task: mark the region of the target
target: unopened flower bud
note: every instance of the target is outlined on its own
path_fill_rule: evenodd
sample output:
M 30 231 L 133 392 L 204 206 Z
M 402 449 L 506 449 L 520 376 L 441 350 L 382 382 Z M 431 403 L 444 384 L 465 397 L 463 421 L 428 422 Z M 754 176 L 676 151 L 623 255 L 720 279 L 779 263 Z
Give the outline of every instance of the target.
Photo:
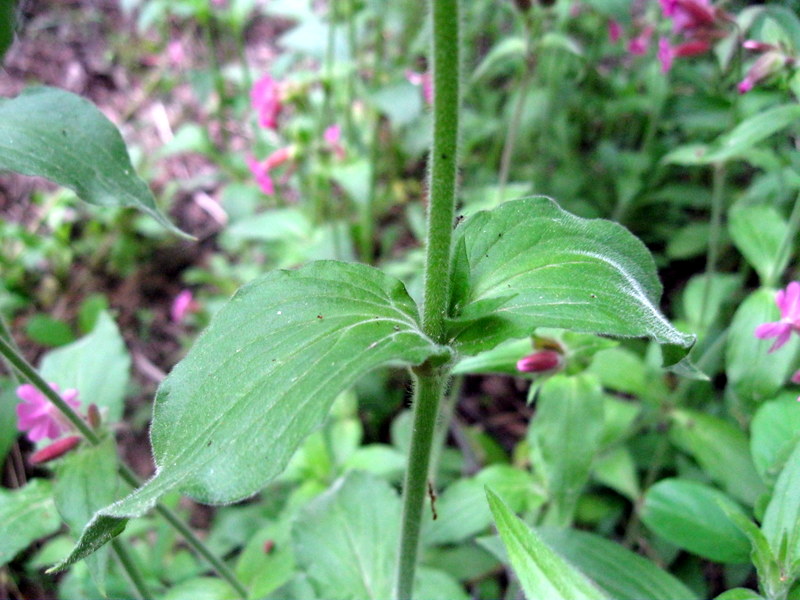
M 62 456 L 71 450 L 79 444 L 81 440 L 81 436 L 69 436 L 60 439 L 34 453 L 30 458 L 30 463 L 35 465 L 51 461 Z
M 561 367 L 563 362 L 563 356 L 554 350 L 539 350 L 517 361 L 516 366 L 517 370 L 521 372 L 532 373 L 546 372 L 555 370 Z
M 94 429 L 98 429 L 102 422 L 101 414 L 97 405 L 93 403 L 91 403 L 88 408 L 87 415 L 87 419 L 90 426 Z

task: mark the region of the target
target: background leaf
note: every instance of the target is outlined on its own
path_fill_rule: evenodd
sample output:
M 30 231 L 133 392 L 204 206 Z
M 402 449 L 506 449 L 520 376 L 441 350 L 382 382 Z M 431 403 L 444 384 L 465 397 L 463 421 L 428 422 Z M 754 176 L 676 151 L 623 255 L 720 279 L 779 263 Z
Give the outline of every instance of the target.
M 54 488 L 54 498 L 58 511 L 73 533 L 78 536 L 95 512 L 116 499 L 118 485 L 116 448 L 110 438 L 97 446 L 82 446 L 77 450 L 68 453 L 58 464 L 58 475 Z M 108 560 L 108 548 L 104 547 L 86 559 L 94 581 L 100 591 L 105 593 L 105 578 Z
M 753 461 L 757 471 L 765 483 L 771 487 L 775 482 L 795 446 L 800 439 L 800 412 L 797 405 L 797 395 L 790 392 L 785 392 L 775 400 L 763 404 L 756 413 L 751 423 L 751 434 L 750 447 Z
M 12 491 L 0 488 L 0 559 L 0 565 L 4 565 L 13 559 L 15 555 L 35 541 L 57 531 L 62 525 L 52 498 L 52 489 L 49 481 L 38 478 L 31 481 L 22 488 Z
M 658 310 L 661 288 L 652 257 L 641 242 L 620 225 L 600 219 L 585 220 L 561 210 L 552 200 L 541 196 L 506 202 L 495 210 L 476 213 L 456 230 L 453 280 L 464 282 L 455 288 L 450 313 L 452 319 L 451 332 L 460 351 L 469 355 L 488 349 L 509 338 L 528 336 L 537 327 L 557 327 L 576 331 L 630 337 L 650 336 L 668 348 L 667 364 L 676 363 L 693 343 L 693 336 L 679 333 Z
M 800 444 L 797 444 L 789 458 L 776 483 L 772 498 L 767 507 L 762 524 L 762 530 L 779 562 L 784 566 L 784 570 L 788 571 L 800 557 Z
M 527 438 L 531 447 L 531 462 L 544 478 L 550 504 L 544 523 L 565 526 L 571 522 L 578 499 L 588 479 L 592 461 L 598 448 L 604 424 L 604 405 L 602 392 L 597 378 L 589 373 L 576 376 L 557 375 L 547 380 L 541 388 L 537 403 L 537 410 L 528 430 Z
M 519 579 L 526 596 L 530 600 L 541 598 L 571 600 L 593 599 L 598 600 L 607 597 L 579 571 L 569 564 L 542 541 L 540 537 L 516 516 L 500 498 L 487 488 L 486 492 L 491 510 L 499 533 L 505 546 L 515 573 Z
M 702 557 L 725 563 L 748 563 L 750 555 L 750 542 L 727 515 L 725 511 L 745 515 L 741 508 L 723 493 L 698 482 L 676 479 L 663 479 L 646 491 L 641 520 L 655 533 L 674 544 Z
M 784 255 L 782 264 L 776 264 L 780 247 L 788 231 L 788 224 L 778 211 L 772 205 L 758 205 L 742 206 L 738 205 L 733 207 L 729 213 L 728 228 L 731 236 L 736 246 L 759 275 L 762 285 L 772 285 L 777 277 L 785 268 L 790 255 Z
M 717 417 L 696 411 L 681 409 L 671 413 L 672 425 L 670 432 L 670 440 L 680 449 L 692 455 L 707 475 L 720 484 L 730 495 L 752 507 L 760 495 L 767 491 L 754 467 L 750 454 L 749 442 L 745 433 L 732 423 Z
M 732 394 L 741 409 L 751 412 L 762 402 L 773 398 L 791 375 L 796 354 L 800 345 L 796 336 L 792 336 L 785 346 L 773 353 L 767 352 L 775 339 L 762 340 L 755 337 L 754 332 L 757 326 L 763 323 L 780 320 L 780 316 L 775 300 L 775 291 L 762 288 L 753 292 L 737 309 L 730 327 L 727 342 L 725 358 L 725 367 L 728 383 L 726 393 Z
M 596 534 L 572 529 L 544 528 L 537 530 L 545 543 L 562 556 L 600 587 L 612 598 L 619 600 L 638 600 L 645 598 L 652 600 L 687 600 L 698 597 L 679 580 L 643 557 L 623 547 Z
M 137 176 L 130 161 L 125 144 L 118 130 L 92 103 L 70 92 L 50 87 L 32 87 L 12 99 L 0 98 L 0 168 L 24 174 L 44 177 L 73 190 L 83 201 L 102 206 L 135 207 L 150 215 L 170 231 L 185 236 L 157 208 L 152 193 L 145 182 Z
M 107 312 L 101 312 L 92 332 L 77 341 L 50 352 L 42 358 L 40 369 L 41 375 L 48 381 L 57 383 L 62 390 L 73 388 L 78 390 L 84 413 L 90 403 L 94 403 L 105 413 L 103 417 L 114 424 L 122 418 L 124 406 L 124 399 L 130 376 L 131 359 L 117 325 Z
M 323 261 L 292 271 L 274 271 L 244 286 L 218 313 L 183 361 L 174 368 L 157 393 L 151 436 L 158 474 L 127 498 L 98 513 L 68 560 L 57 567 L 61 569 L 111 538 L 128 517 L 142 515 L 166 492 L 177 487 L 196 499 L 209 503 L 232 502 L 254 494 L 281 472 L 304 438 L 322 422 L 336 396 L 368 371 L 385 364 L 418 364 L 433 356 L 447 357 L 450 351 L 433 343 L 418 330 L 416 307 L 400 282 L 373 268 L 358 264 Z

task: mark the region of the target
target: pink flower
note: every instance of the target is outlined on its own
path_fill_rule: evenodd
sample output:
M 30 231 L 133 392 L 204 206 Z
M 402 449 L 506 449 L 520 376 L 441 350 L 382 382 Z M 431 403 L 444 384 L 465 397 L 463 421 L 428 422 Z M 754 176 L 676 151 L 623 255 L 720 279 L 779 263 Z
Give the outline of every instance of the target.
M 343 160 L 346 155 L 345 150 L 341 143 L 341 128 L 337 123 L 326 128 L 323 136 L 325 141 L 334 152 L 339 159 L 339 160 Z
M 664 38 L 660 38 L 658 44 L 657 57 L 661 64 L 661 69 L 663 73 L 669 72 L 672 66 L 674 56 L 673 49 L 668 40 Z
M 647 53 L 652 35 L 654 30 L 652 26 L 649 25 L 644 28 L 640 34 L 629 41 L 628 46 L 628 52 L 634 55 L 643 55 Z
M 767 50 L 755 61 L 737 87 L 738 93 L 743 94 L 749 92 L 759 82 L 776 73 L 786 66 L 793 63 L 793 59 L 776 50 Z
M 662 66 L 662 72 L 667 73 L 671 68 L 675 57 L 682 57 L 693 56 L 705 53 L 711 49 L 711 45 L 708 41 L 702 40 L 691 40 L 680 44 L 676 46 L 672 46 L 668 40 L 661 38 L 659 41 L 658 58 Z
M 775 300 L 781 316 L 781 321 L 762 324 L 757 327 L 754 333 L 756 337 L 760 339 L 777 338 L 768 352 L 774 352 L 787 343 L 793 330 L 800 333 L 800 282 L 794 281 L 789 284 L 785 290 L 779 290 L 776 294 Z
M 270 75 L 266 74 L 254 83 L 251 92 L 251 105 L 258 115 L 259 124 L 263 127 L 269 129 L 277 130 L 277 118 L 282 109 L 281 91 L 279 82 L 273 79 Z
M 170 311 L 171 320 L 176 323 L 182 322 L 189 313 L 196 312 L 199 308 L 198 303 L 194 300 L 192 292 L 188 289 L 180 292 L 173 301 Z
M 433 84 L 430 72 L 418 73 L 410 70 L 406 70 L 405 75 L 407 80 L 414 85 L 422 86 L 423 97 L 426 103 L 430 105 L 433 103 Z
M 791 380 L 793 383 L 800 384 L 800 370 L 798 370 L 791 376 Z M 800 398 L 798 398 L 798 401 L 800 401 Z
M 167 44 L 167 54 L 169 61 L 173 66 L 178 67 L 185 65 L 187 60 L 185 51 L 181 41 L 173 39 Z
M 279 166 L 294 158 L 295 152 L 295 147 L 292 145 L 279 148 L 267 156 L 263 163 L 263 167 L 267 172 Z
M 53 404 L 49 401 L 45 395 L 32 385 L 24 384 L 17 388 L 16 394 L 22 401 L 16 408 L 18 419 L 18 430 L 27 432 L 28 439 L 34 443 L 46 438 L 55 439 L 70 429 L 70 425 Z M 80 408 L 80 402 L 77 398 L 79 392 L 74 389 L 68 389 L 61 396 L 64 401 L 74 409 Z M 59 387 L 51 382 L 50 386 L 54 391 L 59 392 Z
M 264 194 L 269 196 L 274 195 L 275 191 L 273 182 L 265 165 L 256 160 L 253 156 L 247 156 L 246 159 L 247 164 L 259 187 Z
M 519 360 L 516 365 L 517 370 L 521 372 L 542 372 L 554 370 L 561 367 L 563 359 L 562 355 L 558 351 L 543 349 L 526 356 Z
M 688 33 L 699 29 L 708 28 L 714 26 L 718 17 L 716 9 L 712 6 L 709 0 L 660 0 L 661 5 L 664 16 L 673 20 L 673 33 Z
M 610 19 L 607 24 L 609 41 L 613 44 L 617 43 L 621 38 L 623 31 L 622 25 L 617 21 L 613 19 Z

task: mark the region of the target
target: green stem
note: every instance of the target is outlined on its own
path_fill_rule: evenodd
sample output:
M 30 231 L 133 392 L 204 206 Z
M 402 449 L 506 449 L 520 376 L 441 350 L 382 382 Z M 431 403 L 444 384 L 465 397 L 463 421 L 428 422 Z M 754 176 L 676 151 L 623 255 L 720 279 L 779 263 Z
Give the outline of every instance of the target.
M 51 401 L 58 409 L 75 427 L 87 441 L 93 445 L 97 445 L 101 442 L 101 438 L 47 383 L 39 374 L 11 345 L 4 336 L 0 334 L 0 354 L 21 374 L 23 378 L 33 385 Z M 233 587 L 242 598 L 247 597 L 247 589 L 241 584 L 233 573 L 221 559 L 214 555 L 180 518 L 167 507 L 159 503 L 156 507 L 156 511 L 164 517 L 184 538 L 187 544 L 191 547 L 201 556 L 206 559 L 215 571 Z M 121 478 L 135 488 L 140 487 L 141 482 L 131 469 L 123 464 L 119 464 L 118 469 Z M 145 594 L 145 598 L 152 596 Z
M 127 549 L 117 538 L 111 541 L 112 549 L 116 555 L 132 586 L 135 591 L 136 598 L 140 600 L 146 600 L 153 597 L 146 584 L 136 563 L 128 552 Z
M 721 234 L 723 205 L 724 205 L 724 193 L 726 174 L 726 168 L 724 163 L 718 163 L 713 166 L 710 230 L 705 272 L 705 279 L 701 307 L 701 317 L 700 324 L 703 329 L 708 325 L 707 320 L 712 279 L 717 267 Z
M 430 198 L 428 207 L 427 244 L 422 313 L 422 329 L 429 337 L 439 343 L 446 343 L 446 319 L 450 298 L 449 271 L 457 180 L 459 112 L 460 47 L 459 32 L 459 0 L 432 0 L 433 37 L 432 60 L 434 90 L 433 123 L 433 145 L 430 157 Z M 428 482 L 430 458 L 439 406 L 449 374 L 446 369 L 425 364 L 415 369 L 414 424 L 404 488 L 404 500 L 396 592 L 397 600 L 411 599 L 418 552 L 422 513 Z
M 396 594 L 396 600 L 408 600 L 412 597 L 424 503 L 427 491 L 432 444 L 439 407 L 439 403 L 444 390 L 446 376 L 432 376 L 418 375 L 415 382 L 414 415 L 412 440 L 404 486 L 404 500 L 401 539 Z
M 498 201 L 503 202 L 504 195 L 516 142 L 516 137 L 522 118 L 527 97 L 535 71 L 535 65 L 531 51 L 532 26 L 527 15 L 523 15 L 524 19 L 525 39 L 525 70 L 519 84 L 517 101 L 508 127 L 501 158 L 498 191 Z

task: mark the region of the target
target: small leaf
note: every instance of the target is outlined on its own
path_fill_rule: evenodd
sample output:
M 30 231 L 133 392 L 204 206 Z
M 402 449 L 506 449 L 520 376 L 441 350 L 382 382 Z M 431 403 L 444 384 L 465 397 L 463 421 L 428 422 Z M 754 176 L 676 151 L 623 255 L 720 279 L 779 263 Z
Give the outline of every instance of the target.
M 764 482 L 772 487 L 783 468 L 790 454 L 800 439 L 800 411 L 796 400 L 797 395 L 786 391 L 776 400 L 764 403 L 757 411 L 751 423 L 751 434 L 750 447 L 753 461 L 756 469 Z
M 40 176 L 73 190 L 83 201 L 101 206 L 135 207 L 152 216 L 162 225 L 176 234 L 188 237 L 168 221 L 156 206 L 154 198 L 146 183 L 136 175 L 120 132 L 92 103 L 70 92 L 50 87 L 32 87 L 12 99 L 0 98 L 0 168 L 27 175 Z
M 549 198 L 533 197 L 504 203 L 494 210 L 473 214 L 456 232 L 453 273 L 468 274 L 469 283 L 456 289 L 450 311 L 451 323 L 450 334 L 461 353 L 474 354 L 491 348 L 508 338 L 529 336 L 536 327 L 552 327 L 582 332 L 628 337 L 651 337 L 664 346 L 666 364 L 674 364 L 683 358 L 694 341 L 694 337 L 677 331 L 658 310 L 661 288 L 653 259 L 643 244 L 623 227 L 610 221 L 581 219 L 562 210 Z M 505 300 L 499 306 L 490 303 Z
M 101 312 L 92 332 L 75 342 L 52 351 L 45 355 L 41 362 L 40 369 L 42 376 L 47 380 L 58 384 L 62 390 L 72 388 L 78 390 L 84 413 L 90 403 L 94 403 L 105 412 L 104 418 L 112 423 L 118 422 L 123 417 L 124 399 L 130 377 L 131 359 L 117 325 L 107 312 Z
M 788 224 L 778 211 L 772 205 L 756 205 L 746 206 L 736 205 L 729 212 L 728 230 L 737 248 L 757 272 L 763 285 L 771 285 L 786 266 L 789 256 L 785 255 L 782 264 L 776 264 L 781 245 L 788 232 Z
M 670 431 L 670 439 L 674 445 L 693 456 L 705 473 L 721 485 L 730 495 L 752 507 L 761 494 L 767 491 L 756 471 L 750 455 L 749 442 L 745 433 L 735 425 L 718 417 L 691 410 L 676 410 L 671 415 L 673 425 Z
M 719 562 L 736 564 L 749 562 L 750 544 L 747 538 L 727 516 L 727 512 L 745 515 L 741 508 L 732 500 L 721 492 L 698 482 L 676 479 L 663 479 L 647 491 L 642 511 L 642 521 L 655 533 L 674 544 L 700 556 Z
M 541 598 L 556 600 L 581 600 L 585 599 L 600 600 L 606 597 L 594 584 L 546 545 L 541 538 L 514 514 L 500 498 L 487 488 L 486 493 L 496 525 L 507 551 L 515 573 L 519 579 L 526 596 L 530 600 Z
M 551 511 L 546 522 L 563 526 L 571 522 L 578 500 L 588 479 L 592 462 L 599 445 L 604 423 L 603 413 L 604 407 L 602 391 L 596 378 L 588 373 L 572 377 L 557 375 L 547 380 L 540 390 L 535 417 L 529 426 L 527 438 L 531 446 L 531 461 L 544 478 L 551 504 Z
M 274 271 L 246 285 L 220 310 L 184 360 L 174 368 L 157 393 L 151 436 L 157 470 L 155 477 L 125 499 L 97 513 L 71 556 L 56 568 L 64 568 L 110 538 L 130 517 L 143 515 L 164 494 L 176 488 L 205 503 L 229 503 L 253 495 L 280 473 L 307 435 L 321 424 L 338 394 L 355 383 L 360 376 L 380 366 L 418 364 L 433 356 L 446 361 L 451 351 L 432 342 L 419 329 L 416 307 L 401 282 L 365 265 L 323 261 L 292 271 Z
M 12 491 L 0 488 L 0 559 L 0 566 L 5 565 L 14 558 L 16 554 L 37 540 L 53 533 L 59 529 L 61 522 L 52 499 L 52 489 L 49 481 L 36 478 L 22 488 Z
M 296 561 L 309 577 L 319 597 L 334 600 L 346 600 L 352 598 L 382 600 L 393 597 L 395 566 L 399 545 L 401 500 L 390 484 L 374 476 L 359 472 L 352 472 L 333 484 L 326 493 L 311 502 L 299 513 L 292 532 Z
M 544 542 L 582 572 L 611 597 L 617 600 L 639 600 L 645 598 L 652 600 L 687 600 L 698 597 L 680 581 L 645 558 L 613 542 L 592 533 L 569 529 L 543 528 L 538 531 Z

